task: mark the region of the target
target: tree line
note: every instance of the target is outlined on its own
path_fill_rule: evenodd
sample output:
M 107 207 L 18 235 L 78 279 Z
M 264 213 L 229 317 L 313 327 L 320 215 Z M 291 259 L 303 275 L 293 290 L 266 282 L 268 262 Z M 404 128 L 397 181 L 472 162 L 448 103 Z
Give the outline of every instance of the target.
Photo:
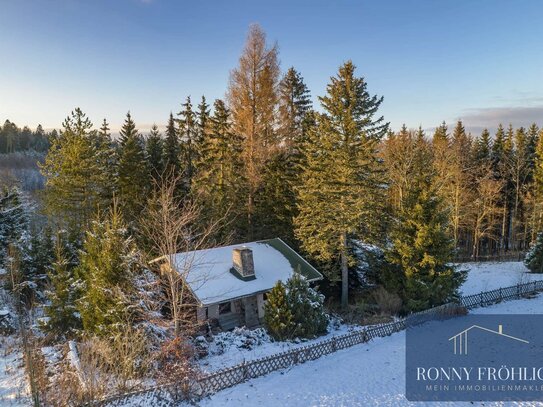
M 57 131 L 46 132 L 40 124 L 34 132 L 27 126 L 20 128 L 14 123 L 6 119 L 3 126 L 0 124 L 0 154 L 7 154 L 22 151 L 32 150 L 38 152 L 46 152 L 49 147 L 49 140 L 57 135 Z
M 452 299 L 465 276 L 450 264 L 458 252 L 476 257 L 484 254 L 526 249 L 541 229 L 541 206 L 543 199 L 543 140 L 536 124 L 526 129 L 499 126 L 493 138 L 487 130 L 475 137 L 467 133 L 460 121 L 450 130 L 444 123 L 432 133 L 404 128 L 393 133 L 379 111 L 383 98 L 369 92 L 364 77 L 358 76 L 353 62 L 345 62 L 331 79 L 316 108 L 301 74 L 294 67 L 281 74 L 277 46 L 268 44 L 262 28 L 252 25 L 237 67 L 232 71 L 225 100 L 217 99 L 210 105 L 204 96 L 196 103 L 188 96 L 177 111 L 170 113 L 164 133 L 155 124 L 148 134 L 142 136 L 132 115 L 128 112 L 117 139 L 113 139 L 106 119 L 97 129 L 81 109 L 75 109 L 64 122 L 60 132 L 49 137 L 50 146 L 41 170 L 47 181 L 42 200 L 53 239 L 58 243 L 49 272 L 54 288 L 51 301 L 70 305 L 61 311 L 76 325 L 73 316 L 95 320 L 97 312 L 74 312 L 86 301 L 85 309 L 114 299 L 103 295 L 113 283 L 123 295 L 110 309 L 124 310 L 136 284 L 122 280 L 124 273 L 137 276 L 141 269 L 129 254 L 137 247 L 151 255 L 160 255 L 149 236 L 146 220 L 158 208 L 160 184 L 165 178 L 177 180 L 173 193 L 179 209 L 194 208 L 190 229 L 196 236 L 206 230 L 206 246 L 281 237 L 318 266 L 325 273 L 329 292 L 340 297 L 344 307 L 348 302 L 348 291 L 356 287 L 351 276 L 357 265 L 357 248 L 367 243 L 383 248 L 383 263 L 367 275 L 366 286 L 379 285 L 402 299 L 405 310 L 419 310 Z M 92 321 L 82 325 L 104 328 L 109 323 Z M 206 225 L 217 225 L 210 233 Z M 56 229 L 63 236 L 54 238 Z

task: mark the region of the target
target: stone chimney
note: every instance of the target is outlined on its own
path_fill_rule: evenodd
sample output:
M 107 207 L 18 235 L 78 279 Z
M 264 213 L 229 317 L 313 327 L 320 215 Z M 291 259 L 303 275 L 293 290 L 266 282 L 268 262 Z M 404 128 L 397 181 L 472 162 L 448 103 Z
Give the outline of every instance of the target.
M 253 251 L 249 248 L 244 246 L 242 247 L 233 249 L 233 266 L 238 273 L 243 277 L 253 277 L 255 276 L 253 256 Z

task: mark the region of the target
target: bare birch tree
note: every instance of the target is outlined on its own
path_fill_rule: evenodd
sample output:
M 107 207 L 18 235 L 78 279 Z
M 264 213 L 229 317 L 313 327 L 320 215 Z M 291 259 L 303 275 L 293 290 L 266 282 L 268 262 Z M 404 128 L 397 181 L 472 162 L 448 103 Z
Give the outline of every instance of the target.
M 210 246 L 212 237 L 224 218 L 211 222 L 203 227 L 198 221 L 201 219 L 199 207 L 190 200 L 181 201 L 176 197 L 178 185 L 181 180 L 180 176 L 167 175 L 162 177 L 157 181 L 155 191 L 151 196 L 143 224 L 144 235 L 151 244 L 154 259 L 149 262 L 150 267 L 158 272 L 165 296 L 166 302 L 170 309 L 171 317 L 174 322 L 174 334 L 179 337 L 182 328 L 189 330 L 195 327 L 195 300 L 186 283 L 188 281 L 200 285 L 205 283 L 206 277 L 199 275 L 198 281 L 190 280 L 194 268 L 201 265 L 196 251 Z

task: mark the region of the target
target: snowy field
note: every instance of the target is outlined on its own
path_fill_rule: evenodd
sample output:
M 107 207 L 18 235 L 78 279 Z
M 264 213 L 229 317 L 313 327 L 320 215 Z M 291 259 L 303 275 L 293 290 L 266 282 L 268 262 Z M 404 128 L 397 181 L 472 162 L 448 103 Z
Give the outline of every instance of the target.
M 215 407 L 224 406 L 292 406 L 296 407 L 319 406 L 417 406 L 424 407 L 447 406 L 543 406 L 541 402 L 493 402 L 475 403 L 427 402 L 413 403 L 406 400 L 404 396 L 405 386 L 405 332 L 399 332 L 389 337 L 377 339 L 371 342 L 340 351 L 317 360 L 293 367 L 288 371 L 278 372 L 241 384 L 233 388 L 224 390 L 201 402 L 201 406 Z M 473 313 L 490 314 L 527 314 L 540 313 L 543 309 L 543 295 L 536 298 L 506 302 L 485 308 L 473 310 Z
M 26 378 L 24 372 L 22 356 L 12 337 L 0 337 L 0 406 L 26 406 L 31 405 L 27 385 Z
M 530 273 L 528 269 L 524 266 L 522 262 L 503 262 L 499 263 L 466 263 L 459 265 L 463 269 L 469 269 L 468 278 L 460 290 L 462 295 L 468 295 L 514 285 L 528 282 L 536 280 L 543 280 L 543 274 L 536 274 Z

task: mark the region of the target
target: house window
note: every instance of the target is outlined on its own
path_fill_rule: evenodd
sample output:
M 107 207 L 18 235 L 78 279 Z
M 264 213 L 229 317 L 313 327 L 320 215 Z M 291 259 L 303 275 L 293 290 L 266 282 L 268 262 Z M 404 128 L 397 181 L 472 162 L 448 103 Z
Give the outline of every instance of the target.
M 219 315 L 228 314 L 226 313 L 231 313 L 231 302 L 227 302 L 219 304 Z

